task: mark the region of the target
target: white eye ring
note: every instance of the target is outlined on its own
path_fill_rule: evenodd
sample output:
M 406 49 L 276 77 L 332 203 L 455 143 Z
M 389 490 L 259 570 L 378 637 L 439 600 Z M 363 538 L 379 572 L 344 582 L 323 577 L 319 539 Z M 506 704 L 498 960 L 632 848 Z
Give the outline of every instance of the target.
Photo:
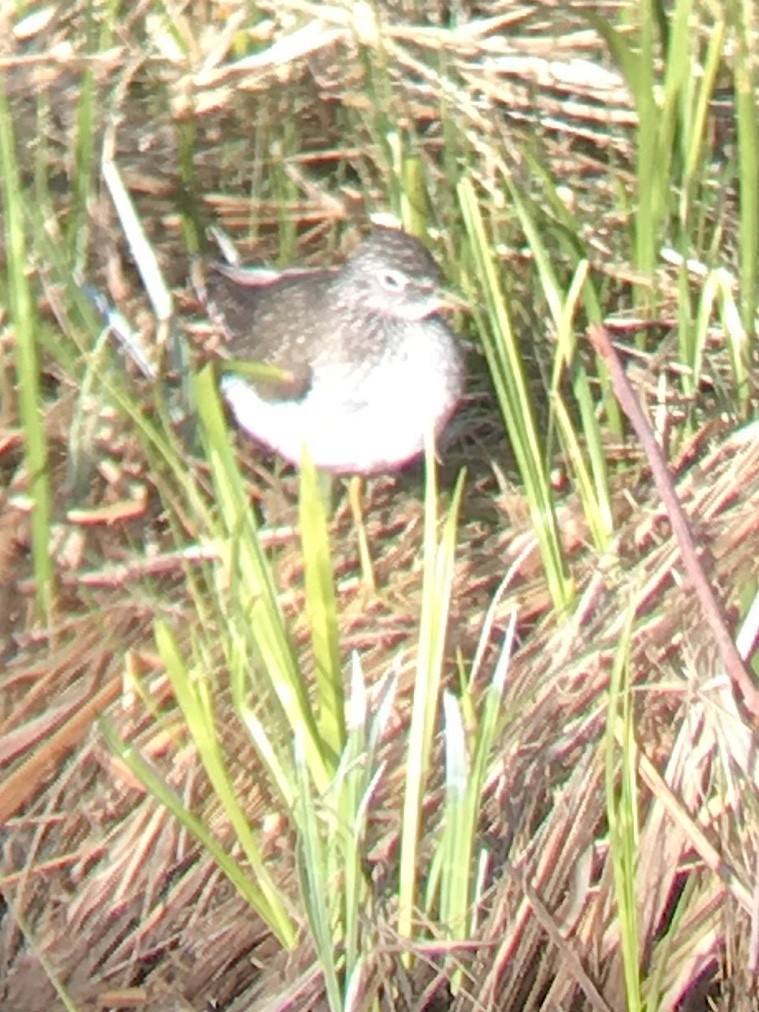
M 382 272 L 381 279 L 382 285 L 387 290 L 396 292 L 402 290 L 406 284 L 406 276 L 400 271 L 392 269 L 386 269 Z

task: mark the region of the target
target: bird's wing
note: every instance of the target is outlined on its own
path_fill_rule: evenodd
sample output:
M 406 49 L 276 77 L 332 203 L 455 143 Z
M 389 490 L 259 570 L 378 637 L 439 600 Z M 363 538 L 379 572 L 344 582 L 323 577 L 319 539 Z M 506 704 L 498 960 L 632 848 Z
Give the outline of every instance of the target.
M 323 280 L 326 272 L 302 270 L 279 272 L 266 269 L 244 269 L 215 264 L 205 280 L 205 301 L 211 317 L 226 339 L 226 357 L 244 364 L 246 374 L 262 397 L 272 400 L 299 399 L 306 393 L 311 383 L 312 371 L 309 359 L 308 334 L 293 332 L 288 312 L 282 305 L 282 299 L 292 302 L 293 290 L 302 288 L 304 279 L 310 289 L 310 282 Z M 249 363 L 259 363 L 268 368 L 257 376 Z M 231 363 L 231 371 L 237 371 Z

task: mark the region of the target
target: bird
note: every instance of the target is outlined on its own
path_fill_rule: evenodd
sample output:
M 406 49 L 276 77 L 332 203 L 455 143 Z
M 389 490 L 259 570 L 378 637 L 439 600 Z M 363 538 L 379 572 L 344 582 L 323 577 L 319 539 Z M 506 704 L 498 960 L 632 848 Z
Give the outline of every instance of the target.
M 297 466 L 306 448 L 316 468 L 339 475 L 367 475 L 396 471 L 423 454 L 427 431 L 439 435 L 461 399 L 466 374 L 462 344 L 441 314 L 462 305 L 462 300 L 443 289 L 441 270 L 426 246 L 417 238 L 399 229 L 375 228 L 340 266 L 327 268 L 249 269 L 217 264 L 206 275 L 204 296 L 211 321 L 221 332 L 224 357 L 232 360 L 222 371 L 219 388 L 233 418 L 244 433 Z M 271 367 L 265 378 L 241 367 L 248 361 Z

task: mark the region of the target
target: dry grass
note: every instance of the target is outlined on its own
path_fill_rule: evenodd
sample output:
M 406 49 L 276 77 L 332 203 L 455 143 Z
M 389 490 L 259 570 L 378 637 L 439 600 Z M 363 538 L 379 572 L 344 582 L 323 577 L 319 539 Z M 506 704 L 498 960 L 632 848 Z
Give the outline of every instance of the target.
M 397 981 L 411 1008 L 624 1009 L 604 790 L 609 674 L 628 616 L 634 612 L 630 665 L 639 787 L 638 914 L 644 963 L 650 975 L 663 966 L 659 1008 L 754 1008 L 750 927 L 755 913 L 757 769 L 752 735 L 726 686 L 643 463 L 623 471 L 613 497 L 618 534 L 607 559 L 591 551 L 581 509 L 570 493 L 561 496 L 559 522 L 581 602 L 568 624 L 554 616 L 519 486 L 502 476 L 512 465 L 484 369 L 474 355 L 471 389 L 446 446 L 442 486 L 465 463 L 471 473 L 459 537 L 447 676 L 455 684 L 455 652 L 473 658 L 489 610 L 494 617 L 482 669 L 492 668 L 510 613 L 518 609 L 519 644 L 507 681 L 499 754 L 490 767 L 482 837 L 491 853 L 477 937 L 464 945 L 430 944 L 406 972 L 394 932 L 393 890 L 400 828 L 398 779 L 402 771 L 421 590 L 421 470 L 370 482 L 366 512 L 380 593 L 367 600 L 361 589 L 355 535 L 346 502 L 340 501 L 332 526 L 343 652 L 358 650 L 370 683 L 397 664 L 402 686 L 383 751 L 390 771 L 375 802 L 369 851 L 379 943 L 362 985 L 366 996 L 382 994 L 382 978 Z M 0 1005 L 23 1012 L 60 1007 L 45 972 L 64 983 L 77 1008 L 201 1009 L 322 1008 L 322 979 L 305 932 L 295 953 L 284 952 L 211 862 L 106 748 L 97 721 L 101 715 L 150 760 L 228 847 L 234 843 L 180 724 L 151 632 L 157 615 L 180 629 L 194 621 L 183 578 L 196 542 L 192 516 L 183 517 L 182 541 L 167 521 L 165 489 L 128 421 L 92 393 L 85 492 L 71 491 L 69 433 L 80 406 L 61 358 L 50 353 L 45 366 L 54 395 L 45 406 L 56 508 L 53 546 L 59 605 L 50 628 L 35 625 L 20 431 L 11 396 L 4 397 L 0 433 L 0 615 L 4 669 L 0 686 L 0 890 Z M 203 335 L 187 280 L 187 236 L 178 209 L 186 197 L 199 221 L 218 221 L 254 259 L 326 257 L 352 221 L 385 204 L 387 183 L 372 129 L 368 87 L 388 88 L 394 115 L 415 127 L 444 219 L 455 198 L 447 194 L 441 110 L 480 158 L 472 169 L 483 191 L 504 205 L 495 164 L 511 151 L 510 171 L 530 189 L 525 138 L 539 130 L 557 180 L 570 175 L 578 204 L 594 207 L 586 237 L 615 293 L 632 272 L 613 239 L 620 220 L 607 172 L 614 165 L 618 181 L 632 162 L 633 109 L 619 77 L 604 68 L 601 41 L 566 4 L 490 3 L 455 27 L 413 24 L 400 2 L 379 46 L 368 20 L 351 19 L 345 9 L 289 0 L 261 7 L 260 46 L 247 60 L 236 62 L 233 29 L 247 19 L 242 8 L 207 14 L 205 36 L 187 12 L 176 17 L 176 31 L 204 46 L 181 55 L 150 5 L 139 9 L 104 54 L 92 60 L 61 47 L 80 33 L 82 13 L 58 14 L 34 42 L 44 59 L 22 62 L 28 43 L 12 42 L 6 66 L 18 136 L 31 132 L 39 93 L 50 94 L 48 139 L 38 141 L 53 174 L 71 172 L 68 128 L 83 66 L 94 68 L 102 122 L 119 116 L 118 161 L 176 294 L 184 333 Z M 732 603 L 755 582 L 759 546 L 759 442 L 717 419 L 717 409 L 674 462 L 678 488 L 724 600 Z M 284 607 L 309 665 L 299 545 L 291 533 L 297 480 L 241 445 L 252 494 L 265 502 L 271 550 Z M 292 829 L 273 809 L 243 730 L 230 721 L 226 747 L 270 866 L 292 896 L 296 895 Z M 88 271 L 134 321 L 153 327 L 106 196 L 92 204 Z M 72 328 L 56 270 L 38 260 L 48 336 Z M 504 206 L 505 232 L 515 237 L 504 259 L 513 300 L 529 306 L 529 259 Z M 549 344 L 526 309 L 516 309 L 517 325 L 535 340 L 536 376 Z M 1 393 L 11 395 L 12 333 L 0 332 Z M 193 134 L 194 174 L 181 188 L 177 170 L 186 133 Z M 661 276 L 661 320 L 673 316 L 678 289 Z M 464 970 L 459 994 L 449 994 L 443 951 Z M 458 232 L 439 237 L 450 268 L 459 263 Z M 47 227 L 56 241 L 68 201 L 64 192 Z M 188 467 L 202 482 L 204 463 L 188 448 Z M 279 161 L 254 149 L 269 142 L 289 156 Z

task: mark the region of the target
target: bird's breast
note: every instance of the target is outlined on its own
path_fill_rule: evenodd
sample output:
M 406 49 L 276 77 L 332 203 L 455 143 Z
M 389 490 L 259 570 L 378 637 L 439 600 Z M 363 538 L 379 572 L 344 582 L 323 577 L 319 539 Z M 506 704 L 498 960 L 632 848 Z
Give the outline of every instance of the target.
M 252 385 L 240 377 L 230 376 L 222 380 L 222 390 L 240 427 L 296 464 L 306 444 L 316 465 L 337 472 L 369 473 L 397 468 L 422 453 L 427 431 L 439 432 L 452 413 L 461 395 L 464 375 L 462 354 L 456 338 L 443 321 L 433 318 L 418 324 L 399 324 L 391 338 L 386 329 L 383 343 L 371 343 L 346 355 L 321 355 L 313 362 L 310 388 L 300 400 L 273 402 L 263 400 Z

